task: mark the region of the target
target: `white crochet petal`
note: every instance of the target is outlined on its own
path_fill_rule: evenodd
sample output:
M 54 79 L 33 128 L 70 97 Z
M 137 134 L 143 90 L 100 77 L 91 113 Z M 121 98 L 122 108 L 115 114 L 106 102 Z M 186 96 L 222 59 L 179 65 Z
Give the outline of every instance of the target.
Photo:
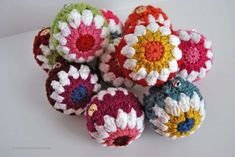
M 115 132 L 117 129 L 115 122 L 115 119 L 112 117 L 108 115 L 106 115 L 102 118 L 104 118 L 104 127 L 107 132 Z

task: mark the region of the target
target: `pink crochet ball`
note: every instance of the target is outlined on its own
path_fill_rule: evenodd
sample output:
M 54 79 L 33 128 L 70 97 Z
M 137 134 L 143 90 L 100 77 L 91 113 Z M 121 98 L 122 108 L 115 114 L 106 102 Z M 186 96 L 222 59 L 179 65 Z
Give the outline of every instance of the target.
M 60 54 L 62 56 L 69 61 L 71 61 L 79 63 L 88 62 L 92 61 L 95 57 L 100 55 L 109 42 L 110 35 L 108 27 L 107 22 L 100 10 L 91 6 L 87 4 L 80 3 L 78 4 L 73 4 L 65 6 L 58 14 L 53 23 L 51 29 L 52 38 L 52 42 L 54 46 Z
M 183 78 L 189 81 L 196 81 L 201 79 L 205 77 L 207 72 L 211 69 L 212 65 L 213 55 L 211 46 L 211 42 L 204 36 L 195 31 L 190 31 L 180 30 L 176 33 L 181 41 L 179 48 L 181 49 L 182 53 L 182 63 L 180 67 L 179 75 Z
M 108 27 L 110 32 L 111 40 L 121 37 L 122 33 L 122 28 L 123 26 L 120 20 L 111 10 L 102 9 L 99 11 L 101 11 L 103 15 L 106 19 L 108 23 Z
M 78 115 L 82 114 L 85 108 L 91 99 L 91 98 L 94 94 L 98 92 L 101 86 L 98 83 L 98 79 L 97 75 L 93 73 L 87 65 L 69 64 L 58 64 L 58 66 L 57 66 L 49 72 L 49 76 L 46 82 L 46 90 L 48 99 L 51 105 L 57 110 L 65 114 L 70 115 Z
M 115 46 L 117 46 L 119 44 L 120 40 L 120 38 L 114 40 L 114 43 L 110 43 L 108 47 L 105 51 L 101 56 L 100 58 L 99 69 L 101 73 L 102 77 L 105 82 L 109 83 L 114 86 L 117 87 L 123 86 L 123 85 L 129 88 L 133 86 L 133 82 L 129 79 L 124 76 L 122 72 L 121 68 L 119 64 L 115 53 L 116 51 Z
M 140 136 L 144 129 L 144 114 L 141 107 L 140 103 L 136 97 L 130 92 L 125 89 L 121 88 L 109 88 L 106 90 L 100 91 L 97 95 L 93 97 L 88 106 L 86 110 L 87 127 L 90 134 L 92 138 L 96 139 L 98 142 L 104 146 L 110 147 L 114 147 L 125 146 L 129 144 L 135 140 Z

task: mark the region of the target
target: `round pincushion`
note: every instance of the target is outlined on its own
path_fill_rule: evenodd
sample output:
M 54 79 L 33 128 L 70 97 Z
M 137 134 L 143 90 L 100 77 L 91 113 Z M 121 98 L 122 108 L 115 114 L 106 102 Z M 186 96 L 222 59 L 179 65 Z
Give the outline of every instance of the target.
M 132 33 L 125 34 L 117 48 L 117 56 L 124 75 L 128 77 L 138 84 L 145 86 L 161 85 L 169 79 L 174 76 L 178 69 L 178 65 L 182 56 L 181 50 L 177 47 L 180 43 L 179 39 L 170 28 L 166 26 L 161 26 L 157 24 L 159 23 L 152 21 L 147 26 L 141 25 L 137 25 Z
M 120 40 L 120 38 L 116 39 L 115 39 L 113 43 L 110 43 L 108 47 L 105 51 L 101 56 L 100 58 L 99 69 L 101 72 L 102 77 L 104 81 L 109 83 L 116 87 L 118 87 L 124 85 L 129 88 L 133 86 L 133 82 L 129 79 L 124 76 L 121 69 L 117 59 L 116 57 L 115 50 L 116 52 L 115 46 L 117 46 L 119 44 Z
M 101 9 L 101 11 L 103 15 L 106 19 L 108 23 L 108 26 L 110 33 L 111 40 L 113 40 L 117 38 L 121 37 L 122 33 L 122 27 L 123 27 L 121 22 L 120 20 L 111 10 Z
M 80 3 L 82 4 L 72 4 L 64 7 L 58 14 L 53 23 L 51 28 L 52 40 L 53 45 L 54 45 L 59 53 L 66 59 L 70 61 L 74 61 L 79 63 L 88 62 L 92 61 L 95 57 L 100 55 L 103 51 L 103 50 L 107 45 L 109 41 L 109 31 L 107 25 L 107 21 L 99 10 L 90 6 L 86 4 Z
M 52 69 L 52 68 L 55 64 L 61 60 L 61 58 L 58 53 L 54 50 L 50 44 L 50 28 L 48 27 L 46 28 L 44 28 L 38 32 L 34 39 L 33 50 L 34 57 L 38 64 L 47 72 Z
M 86 110 L 87 127 L 90 134 L 92 138 L 96 139 L 99 143 L 105 146 L 112 147 L 126 146 L 135 140 L 140 136 L 144 129 L 144 113 L 142 112 L 142 108 L 138 99 L 133 94 L 122 88 L 109 88 L 106 90 L 100 91 L 97 95 L 93 97 Z
M 145 26 L 152 22 L 153 21 L 158 22 L 158 24 L 162 26 L 163 25 L 170 27 L 171 27 L 171 23 L 166 14 L 159 8 L 155 8 L 154 6 L 150 5 L 145 6 L 141 5 L 137 7 L 136 7 L 133 12 L 129 15 L 127 20 L 126 21 L 124 25 L 124 34 L 128 33 L 134 30 L 136 26 L 140 24 Z
M 48 99 L 51 105 L 57 110 L 64 113 L 64 114 L 73 115 L 75 114 L 78 115 L 82 114 L 85 108 L 91 99 L 94 94 L 98 92 L 101 86 L 98 83 L 98 79 L 97 75 L 93 73 L 87 65 L 69 64 L 60 64 L 53 69 L 49 72 L 49 76 L 46 82 L 46 90 Z
M 211 46 L 211 42 L 204 37 L 204 36 L 200 34 L 195 31 L 187 31 L 181 30 L 177 32 L 177 34 L 181 41 L 181 43 L 179 46 L 182 52 L 182 63 L 180 67 L 179 75 L 189 81 L 196 81 L 205 77 L 207 72 L 211 69 L 212 65 L 213 54 L 212 51 Z
M 144 95 L 143 101 L 145 106 L 145 114 L 155 131 L 161 135 L 169 137 L 175 139 L 184 137 L 192 134 L 195 130 L 199 128 L 205 116 L 205 110 L 203 97 L 202 97 L 198 88 L 188 81 L 185 81 L 183 78 L 177 77 L 175 79 L 171 80 L 166 83 L 161 87 L 151 87 L 148 95 Z

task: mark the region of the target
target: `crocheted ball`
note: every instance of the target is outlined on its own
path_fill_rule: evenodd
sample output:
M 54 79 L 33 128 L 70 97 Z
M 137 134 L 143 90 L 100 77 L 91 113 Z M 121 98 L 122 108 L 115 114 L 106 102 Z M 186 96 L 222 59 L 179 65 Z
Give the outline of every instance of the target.
M 202 96 L 198 88 L 188 81 L 185 81 L 183 78 L 177 77 L 175 79 L 171 80 L 166 83 L 161 87 L 151 87 L 148 95 L 144 95 L 143 101 L 145 106 L 145 114 L 148 120 L 152 125 L 155 131 L 161 135 L 169 137 L 173 139 L 180 138 L 190 135 L 199 128 L 201 124 L 205 117 L 205 112 L 204 101 Z
M 66 6 L 59 12 L 52 25 L 52 42 L 55 47 L 60 54 L 66 59 L 70 61 L 74 61 L 79 63 L 88 62 L 92 61 L 95 57 L 100 55 L 103 51 L 103 50 L 107 45 L 109 41 L 109 31 L 107 26 L 107 22 L 100 11 L 93 7 L 86 4 L 80 3 L 82 4 L 73 4 Z
M 99 143 L 105 146 L 112 147 L 126 146 L 135 140 L 140 136 L 144 129 L 144 113 L 142 112 L 142 108 L 137 98 L 130 92 L 125 89 L 121 88 L 109 88 L 106 90 L 100 91 L 97 95 L 93 97 L 86 110 L 87 127 L 90 134 L 92 138 L 96 139 Z
M 78 115 L 82 114 L 85 108 L 91 99 L 92 96 L 98 92 L 101 86 L 98 82 L 98 79 L 97 75 L 93 73 L 87 65 L 69 64 L 60 64 L 53 69 L 49 72 L 49 76 L 46 82 L 46 90 L 48 99 L 51 105 L 57 110 L 65 114 L 72 115 Z
M 149 24 L 149 23 L 153 21 L 158 22 L 158 24 L 162 26 L 163 25 L 170 27 L 171 27 L 171 22 L 168 18 L 166 14 L 159 8 L 155 8 L 154 6 L 150 5 L 145 6 L 141 5 L 137 7 L 136 7 L 133 12 L 129 15 L 127 20 L 126 21 L 124 25 L 124 34 L 132 32 L 135 28 L 135 26 L 140 25 L 140 24 L 145 26 Z
M 182 63 L 180 67 L 180 70 L 179 75 L 189 81 L 196 81 L 205 77 L 207 72 L 211 69 L 212 65 L 213 54 L 212 51 L 211 47 L 211 43 L 207 38 L 195 31 L 187 31 L 181 30 L 177 32 L 177 34 L 181 41 L 181 43 L 179 46 L 182 52 Z
M 100 58 L 99 69 L 101 73 L 103 80 L 108 83 L 116 87 L 120 87 L 120 86 L 124 85 L 129 88 L 133 86 L 133 82 L 129 79 L 124 76 L 122 72 L 121 68 L 118 62 L 115 52 L 116 51 L 115 46 L 117 46 L 120 42 L 120 38 L 116 38 L 118 39 L 113 40 L 114 42 L 109 44 L 108 48 L 105 51 L 101 56 Z
M 110 10 L 102 9 L 99 11 L 101 11 L 103 15 L 106 19 L 108 23 L 108 26 L 110 33 L 111 40 L 113 40 L 117 38 L 121 37 L 122 33 L 122 27 L 123 27 L 121 22 L 120 19 Z
M 138 84 L 145 86 L 161 85 L 168 80 L 174 76 L 178 69 L 178 65 L 182 56 L 181 50 L 177 47 L 180 43 L 179 39 L 169 27 L 165 26 L 161 26 L 156 22 L 150 22 L 147 26 L 141 25 L 137 25 L 132 33 L 125 34 L 121 42 L 117 48 L 117 55 L 119 63 L 121 66 L 124 76 L 128 77 Z
M 34 57 L 37 63 L 47 72 L 52 69 L 53 66 L 58 62 L 62 61 L 62 59 L 59 55 L 53 48 L 50 43 L 50 27 L 46 27 L 48 28 L 44 28 L 38 32 L 39 33 L 35 36 L 33 46 L 33 51 Z

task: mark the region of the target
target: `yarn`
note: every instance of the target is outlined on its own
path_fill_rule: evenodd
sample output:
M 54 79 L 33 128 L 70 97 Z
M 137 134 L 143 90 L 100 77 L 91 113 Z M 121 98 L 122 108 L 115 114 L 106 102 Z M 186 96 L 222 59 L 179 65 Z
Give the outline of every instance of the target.
M 43 70 L 47 72 L 52 69 L 53 66 L 58 62 L 62 62 L 63 60 L 59 55 L 54 49 L 51 45 L 50 40 L 50 27 L 48 27 L 40 30 L 36 36 L 35 35 L 33 46 L 33 51 L 34 57 L 39 66 L 40 66 L 44 69 Z
M 180 43 L 179 39 L 169 27 L 165 26 L 161 26 L 156 22 L 152 22 L 147 25 L 148 26 L 140 25 L 135 26 L 135 30 L 129 34 L 125 34 L 116 50 L 118 60 L 121 67 L 124 75 L 134 81 L 134 82 L 143 86 L 150 86 L 157 85 L 159 86 L 174 76 L 178 69 L 178 65 L 182 56 L 181 50 L 177 47 Z
M 171 27 L 171 23 L 167 16 L 162 10 L 162 9 L 154 7 L 155 6 L 149 5 L 145 6 L 143 5 L 139 5 L 141 6 L 137 6 L 134 10 L 128 17 L 124 25 L 124 34 L 128 34 L 134 30 L 137 25 L 143 25 L 145 26 L 152 22 L 158 22 L 159 25 L 162 26 L 164 25 L 168 27 Z
M 102 9 L 100 10 L 108 23 L 108 27 L 110 32 L 111 41 L 120 37 L 121 37 L 122 33 L 122 28 L 123 26 L 120 20 L 111 10 Z
M 144 96 L 143 100 L 145 108 L 145 114 L 149 122 L 151 123 L 154 130 L 161 135 L 172 138 L 172 139 L 181 138 L 193 134 L 201 125 L 205 117 L 205 107 L 203 98 L 198 88 L 188 81 L 187 81 L 179 77 L 174 78 L 176 79 L 170 80 L 160 87 L 151 87 L 149 90 L 149 94 L 145 95 Z
M 125 86 L 129 88 L 133 86 L 133 82 L 129 79 L 124 76 L 122 72 L 121 68 L 116 57 L 115 50 L 116 52 L 115 46 L 117 46 L 120 42 L 120 38 L 116 38 L 118 39 L 113 40 L 113 43 L 110 43 L 108 47 L 105 51 L 101 56 L 100 58 L 99 69 L 101 73 L 103 80 L 108 83 L 116 87 Z
M 96 139 L 96 141 L 104 146 L 110 147 L 114 147 L 125 146 L 129 144 L 135 140 L 140 136 L 144 129 L 144 114 L 141 107 L 140 103 L 136 97 L 130 92 L 123 88 L 107 88 L 109 89 L 100 91 L 97 95 L 93 97 L 88 106 L 86 110 L 87 127 L 90 134 L 92 138 Z
M 191 83 L 205 77 L 207 73 L 211 68 L 213 59 L 213 55 L 210 41 L 203 35 L 194 30 L 174 30 L 171 22 L 166 14 L 159 8 L 149 5 L 145 6 L 141 5 L 136 7 L 123 25 L 118 16 L 110 10 L 95 8 L 87 4 L 81 3 L 75 4 L 65 5 L 59 12 L 53 21 L 52 25 L 39 31 L 34 40 L 33 51 L 34 57 L 38 64 L 48 73 L 48 77 L 46 81 L 46 92 L 49 103 L 56 110 L 67 115 L 84 115 L 88 132 L 90 136 L 103 146 L 110 147 L 122 147 L 128 145 L 140 137 L 144 129 L 144 117 L 148 121 L 157 134 L 174 139 L 186 137 L 194 133 L 201 125 L 205 117 L 205 107 L 204 100 L 198 88 Z M 143 90 L 145 86 L 150 87 L 148 91 L 143 97 L 143 107 L 137 96 L 123 87 L 131 88 L 131 91 L 139 93 L 136 89 Z M 142 87 L 134 88 L 134 85 L 141 85 Z M 102 84 L 102 91 L 100 81 Z
M 48 99 L 51 105 L 57 110 L 65 114 L 72 115 L 78 115 L 82 114 L 85 108 L 91 99 L 91 98 L 94 94 L 98 92 L 101 86 L 98 82 L 98 78 L 96 74 L 94 74 L 87 65 L 71 64 L 59 64 L 53 69 L 49 72 L 49 76 L 46 82 L 46 90 Z
M 69 61 L 71 61 L 79 63 L 88 62 L 92 61 L 95 57 L 100 55 L 109 42 L 109 38 L 110 34 L 106 20 L 98 9 L 86 4 L 81 3 L 79 4 L 73 4 L 66 6 L 59 12 L 54 21 L 51 28 L 52 28 L 51 35 L 52 33 L 52 42 L 54 46 L 55 46 L 57 50 L 63 57 Z
M 211 69 L 212 65 L 213 55 L 211 46 L 211 42 L 204 36 L 195 31 L 191 31 L 179 30 L 177 33 L 177 35 L 181 41 L 181 43 L 179 46 L 182 52 L 182 63 L 180 67 L 179 76 L 188 80 L 189 81 L 196 81 L 201 79 L 205 77 L 207 72 Z

